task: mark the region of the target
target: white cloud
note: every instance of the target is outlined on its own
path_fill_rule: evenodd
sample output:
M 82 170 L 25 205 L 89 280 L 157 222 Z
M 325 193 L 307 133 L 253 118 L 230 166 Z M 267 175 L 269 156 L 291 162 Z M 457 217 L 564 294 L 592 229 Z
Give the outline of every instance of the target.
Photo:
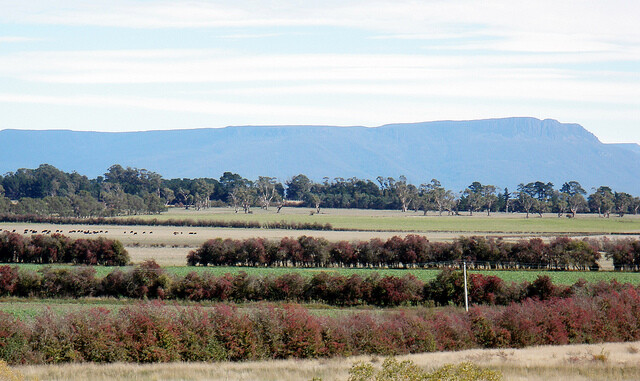
M 242 55 L 210 50 L 163 50 L 141 51 L 121 51 L 29 52 L 0 56 L 0 76 L 29 81 L 51 83 L 105 84 L 184 83 L 275 81 L 379 81 L 417 81 L 453 79 L 467 80 L 480 77 L 496 79 L 523 78 L 549 78 L 562 79 L 591 73 L 573 72 L 569 69 L 553 68 L 553 65 L 592 62 L 602 62 L 616 59 L 620 53 L 563 54 L 545 55 L 473 55 L 333 54 L 293 54 L 271 55 L 249 54 Z M 640 51 L 628 53 L 640 60 Z M 608 79 L 615 80 L 615 74 Z
M 296 2 L 278 0 L 194 1 L 154 1 L 96 0 L 89 2 L 78 0 L 34 0 L 26 2 L 0 1 L 3 10 L 0 21 L 26 23 L 123 27 L 132 28 L 195 28 L 233 26 L 244 27 L 329 25 L 408 35 L 458 35 L 462 37 L 477 33 L 506 38 L 526 34 L 536 35 L 542 42 L 553 43 L 556 35 L 590 36 L 587 45 L 617 42 L 636 44 L 640 41 L 640 28 L 636 28 L 640 15 L 640 3 L 627 0 L 567 0 L 560 2 L 553 0 L 490 0 L 479 2 L 473 0 L 379 1 L 354 0 L 350 1 Z M 527 38 L 515 41 L 527 42 Z
M 0 43 L 14 43 L 27 42 L 42 41 L 42 39 L 34 38 L 19 36 L 0 36 Z
M 235 34 L 223 35 L 219 36 L 219 38 L 228 39 L 258 39 L 276 37 L 282 36 L 285 34 L 281 33 L 256 33 L 254 34 Z

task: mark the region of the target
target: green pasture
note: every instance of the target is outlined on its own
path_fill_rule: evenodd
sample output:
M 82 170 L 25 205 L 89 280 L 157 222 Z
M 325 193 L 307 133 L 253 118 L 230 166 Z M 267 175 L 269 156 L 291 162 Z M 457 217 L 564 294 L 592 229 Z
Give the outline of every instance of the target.
M 42 314 L 47 309 L 54 314 L 59 315 L 85 311 L 92 308 L 103 308 L 115 313 L 124 307 L 140 304 L 141 300 L 129 299 L 100 298 L 58 299 L 43 299 L 11 297 L 7 298 L 0 298 L 0 312 L 8 313 L 24 321 L 30 320 Z M 366 311 L 378 313 L 390 312 L 394 309 L 383 309 L 371 306 L 339 307 L 316 303 L 304 303 L 300 304 L 313 315 L 333 317 Z M 172 300 L 167 302 L 163 308 L 171 308 L 196 305 L 200 308 L 207 309 L 212 308 L 221 303 L 204 301 L 197 303 L 193 302 Z M 248 311 L 256 307 L 260 303 L 251 302 L 237 305 L 237 306 Z M 273 302 L 269 305 L 282 306 L 287 302 Z
M 270 275 L 277 276 L 290 273 L 297 273 L 303 276 L 310 276 L 319 272 L 333 272 L 347 276 L 354 274 L 366 277 L 373 273 L 377 273 L 381 276 L 393 276 L 400 277 L 410 274 L 425 282 L 434 279 L 441 270 L 435 269 L 380 269 L 358 268 L 303 268 L 281 267 L 270 268 L 260 267 L 212 267 L 168 266 L 163 268 L 170 274 L 181 277 L 193 271 L 200 273 L 209 272 L 218 276 L 226 274 L 236 274 L 240 272 L 245 272 L 250 275 L 263 276 Z M 477 273 L 485 275 L 494 275 L 500 277 L 506 282 L 534 281 L 539 275 L 548 275 L 555 284 L 571 285 L 581 279 L 591 282 L 609 281 L 614 280 L 624 283 L 640 284 L 640 273 L 604 271 L 549 271 L 527 270 L 470 270 L 469 273 Z M 125 272 L 133 267 L 127 267 L 93 266 L 96 270 L 96 277 L 101 278 L 118 268 Z M 29 264 L 18 264 L 20 268 L 36 271 L 42 269 L 45 265 Z M 71 268 L 71 265 L 53 265 L 53 267 Z
M 541 218 L 533 214 L 528 218 L 520 214 L 495 213 L 487 217 L 485 213 L 476 213 L 472 218 L 466 214 L 459 216 L 439 216 L 432 214 L 425 216 L 420 212 L 372 211 L 329 209 L 318 214 L 302 213 L 308 209 L 288 209 L 280 214 L 273 210 L 265 211 L 259 210 L 252 214 L 230 213 L 228 207 L 201 211 L 174 209 L 160 215 L 146 216 L 139 216 L 140 218 L 165 220 L 172 219 L 189 219 L 203 221 L 211 220 L 220 221 L 254 221 L 265 224 L 283 221 L 294 223 L 330 223 L 335 229 L 377 231 L 430 232 L 454 232 L 467 233 L 471 232 L 520 233 L 636 233 L 640 234 L 640 218 L 633 216 L 602 218 L 595 215 L 580 215 L 576 218 L 557 217 L 553 214 L 546 214 Z

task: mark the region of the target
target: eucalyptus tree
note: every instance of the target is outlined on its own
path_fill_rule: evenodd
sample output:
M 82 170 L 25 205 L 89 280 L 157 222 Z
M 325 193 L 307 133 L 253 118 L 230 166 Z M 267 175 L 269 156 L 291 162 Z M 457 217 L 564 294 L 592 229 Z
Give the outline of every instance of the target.
M 391 188 L 400 202 L 402 212 L 406 212 L 414 199 L 417 195 L 417 188 L 413 184 L 407 183 L 407 178 L 403 175 L 399 177 L 398 181 L 392 182 Z
M 308 177 L 302 174 L 300 174 L 293 177 L 285 183 L 287 187 L 286 194 L 286 198 L 289 200 L 302 200 L 305 194 L 310 191 L 311 187 L 313 183 Z
M 481 192 L 482 198 L 482 202 L 487 212 L 487 216 L 490 216 L 491 208 L 497 203 L 498 199 L 496 195 L 496 187 L 493 185 L 483 185 Z
M 615 192 L 614 199 L 615 209 L 619 216 L 619 217 L 623 217 L 629 210 L 633 203 L 633 198 L 630 194 L 623 192 Z
M 484 186 L 479 182 L 476 181 L 463 190 L 462 194 L 464 202 L 472 217 L 474 211 L 478 210 L 484 206 L 484 199 L 483 190 Z M 494 188 L 494 194 L 495 192 L 495 186 Z
M 609 217 L 611 212 L 615 207 L 615 196 L 613 192 L 610 187 L 605 186 L 601 186 L 597 188 L 593 194 L 589 195 L 588 200 L 588 204 L 591 210 L 597 210 L 599 216 Z
M 517 194 L 518 196 L 517 201 L 520 209 L 526 213 L 526 218 L 529 218 L 530 211 L 535 207 L 536 200 L 533 195 L 534 189 L 529 185 L 532 183 L 526 184 L 520 183 L 517 188 L 518 190 Z
M 560 192 L 565 194 L 567 197 L 567 201 L 568 207 L 574 218 L 576 213 L 586 208 L 587 207 L 587 203 L 584 197 L 586 191 L 582 187 L 579 182 L 575 181 L 571 181 L 569 182 L 565 182 L 560 190 Z
M 278 183 L 275 177 L 270 177 L 260 176 L 254 184 L 256 191 L 257 195 L 261 208 L 268 210 L 269 207 L 274 198 L 279 198 L 280 196 L 278 192 L 276 187 Z
M 421 185 L 420 188 L 424 196 L 426 202 L 424 211 L 426 215 L 427 207 L 434 206 L 441 216 L 443 211 L 447 210 L 451 213 L 452 203 L 455 198 L 455 196 L 451 190 L 445 189 L 437 179 L 432 179 L 430 183 Z

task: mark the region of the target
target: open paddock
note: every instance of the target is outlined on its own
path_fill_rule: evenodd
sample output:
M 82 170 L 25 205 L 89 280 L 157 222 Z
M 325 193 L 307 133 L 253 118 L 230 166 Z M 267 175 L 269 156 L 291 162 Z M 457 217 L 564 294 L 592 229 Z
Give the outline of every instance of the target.
M 0 311 L 11 314 L 23 321 L 31 320 L 48 310 L 55 314 L 63 315 L 76 312 L 82 312 L 94 308 L 101 308 L 116 312 L 123 307 L 138 305 L 143 302 L 139 299 L 99 297 L 86 297 L 75 299 L 63 298 L 55 299 L 6 297 L 0 299 Z M 397 312 L 397 309 L 391 308 L 387 309 L 364 305 L 351 307 L 339 307 L 318 303 L 303 303 L 302 305 L 311 315 L 333 317 L 363 312 L 373 312 L 381 314 Z M 214 301 L 207 301 L 193 302 L 185 300 L 172 300 L 166 302 L 165 308 L 169 310 L 173 309 L 177 306 L 197 306 L 203 310 L 212 309 L 222 303 Z M 223 303 L 236 306 L 240 309 L 251 310 L 262 304 L 262 302 L 248 302 L 239 304 L 229 303 Z M 289 302 L 269 302 L 269 305 L 281 306 Z M 413 307 L 402 307 L 408 309 Z
M 541 233 L 537 234 L 523 233 L 503 233 L 497 234 L 492 232 L 484 233 L 457 231 L 453 232 L 435 231 L 426 232 L 392 231 L 325 231 L 282 229 L 213 228 L 199 227 L 157 226 L 143 226 L 83 225 L 67 225 L 36 223 L 0 223 L 0 231 L 7 231 L 25 235 L 42 234 L 53 234 L 57 232 L 75 239 L 82 238 L 95 238 L 102 237 L 119 240 L 128 248 L 140 246 L 153 248 L 158 247 L 188 247 L 193 248 L 198 247 L 208 239 L 220 238 L 243 239 L 260 237 L 275 240 L 279 240 L 285 237 L 298 237 L 304 235 L 324 238 L 330 241 L 365 241 L 374 238 L 379 238 L 385 240 L 394 236 L 405 236 L 409 234 L 416 234 L 425 236 L 431 241 L 443 242 L 450 241 L 464 235 L 474 235 L 486 237 L 502 237 L 506 239 L 515 241 L 535 237 L 556 237 L 556 233 Z
M 526 233 L 530 234 L 547 233 L 580 234 L 635 233 L 640 234 L 640 215 L 627 215 L 621 218 L 613 215 L 609 218 L 604 218 L 591 214 L 578 214 L 575 218 L 559 217 L 555 214 L 547 213 L 541 218 L 536 214 L 530 214 L 529 218 L 519 213 L 492 213 L 490 217 L 484 212 L 477 212 L 471 217 L 467 211 L 458 216 L 439 215 L 431 211 L 425 216 L 422 211 L 417 212 L 413 211 L 403 212 L 395 210 L 335 209 L 322 209 L 318 215 L 311 208 L 296 208 L 290 207 L 283 209 L 277 214 L 275 208 L 264 210 L 259 208 L 253 209 L 252 214 L 237 213 L 231 208 L 211 208 L 198 211 L 181 208 L 172 208 L 168 211 L 159 215 L 141 216 L 137 217 L 160 220 L 179 219 L 233 221 L 256 221 L 263 224 L 282 221 L 298 223 L 329 223 L 336 229 L 384 231 L 445 232 L 459 233 Z

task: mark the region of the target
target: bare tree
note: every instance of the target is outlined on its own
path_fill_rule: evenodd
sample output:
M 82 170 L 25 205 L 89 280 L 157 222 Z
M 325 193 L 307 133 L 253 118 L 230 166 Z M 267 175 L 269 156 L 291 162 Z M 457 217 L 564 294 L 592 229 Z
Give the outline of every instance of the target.
M 240 202 L 241 204 L 241 192 L 242 192 L 240 187 L 235 187 L 229 194 L 229 196 L 234 207 L 235 213 L 238 213 Z
M 276 188 L 277 183 L 276 178 L 272 177 L 268 177 L 260 176 L 255 185 L 258 196 L 259 203 L 263 209 L 268 210 L 269 207 L 272 201 L 278 194 Z

